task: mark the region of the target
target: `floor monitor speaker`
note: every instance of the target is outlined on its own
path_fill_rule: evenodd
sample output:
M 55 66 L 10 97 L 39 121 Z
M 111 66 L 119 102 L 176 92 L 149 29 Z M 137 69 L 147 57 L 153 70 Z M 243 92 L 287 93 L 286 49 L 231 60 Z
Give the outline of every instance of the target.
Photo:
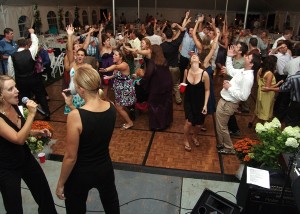
M 241 210 L 239 206 L 206 188 L 203 192 L 195 206 L 192 211 L 191 214 L 240 214 Z

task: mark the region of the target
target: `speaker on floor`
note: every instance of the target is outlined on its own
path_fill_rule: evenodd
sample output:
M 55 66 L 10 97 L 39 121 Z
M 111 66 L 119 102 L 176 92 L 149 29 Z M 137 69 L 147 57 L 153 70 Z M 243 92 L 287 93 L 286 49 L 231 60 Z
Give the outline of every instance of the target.
M 219 214 L 240 214 L 241 210 L 239 206 L 206 188 L 203 192 L 195 206 L 192 211 L 191 214 L 212 214 L 210 213 Z

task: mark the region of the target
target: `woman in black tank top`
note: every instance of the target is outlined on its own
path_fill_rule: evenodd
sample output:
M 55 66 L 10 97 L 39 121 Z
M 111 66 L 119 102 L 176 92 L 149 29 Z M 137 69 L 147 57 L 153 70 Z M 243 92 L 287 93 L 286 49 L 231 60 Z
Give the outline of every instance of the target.
M 66 151 L 62 165 L 61 174 L 57 186 L 56 194 L 59 199 L 65 200 L 66 209 L 67 213 L 86 213 L 86 202 L 89 190 L 95 187 L 99 192 L 102 204 L 106 213 L 112 213 L 116 214 L 120 213 L 118 195 L 116 190 L 114 174 L 112 163 L 109 152 L 109 145 L 114 128 L 116 117 L 116 111 L 113 105 L 109 102 L 102 100 L 103 93 L 100 87 L 100 77 L 97 71 L 89 67 L 81 66 L 75 74 L 74 78 L 74 82 L 77 93 L 84 99 L 86 104 L 82 107 L 74 110 L 69 113 L 67 121 L 67 136 Z M 67 99 L 66 94 L 62 95 Z

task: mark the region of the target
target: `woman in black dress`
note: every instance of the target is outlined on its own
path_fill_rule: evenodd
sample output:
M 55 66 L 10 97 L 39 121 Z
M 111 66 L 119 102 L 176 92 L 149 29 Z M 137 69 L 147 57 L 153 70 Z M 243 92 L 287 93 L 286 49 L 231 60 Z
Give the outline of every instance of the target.
M 49 214 L 57 213 L 54 204 L 52 196 L 47 180 L 41 167 L 31 153 L 30 149 L 25 142 L 29 135 L 34 136 L 42 135 L 47 136 L 52 135 L 48 129 L 40 130 L 31 130 L 31 126 L 35 116 L 37 108 L 37 104 L 33 100 L 28 100 L 26 104 L 28 111 L 28 116 L 26 122 L 18 107 L 19 100 L 18 97 L 19 92 L 16 87 L 15 81 L 11 77 L 4 75 L 0 75 L 0 157 L 0 188 L 6 212 L 8 213 L 19 214 L 23 213 L 22 205 L 21 186 L 21 178 L 26 183 L 34 199 L 39 206 L 38 213 Z M 33 209 L 32 213 L 37 213 Z
M 109 152 L 109 145 L 114 128 L 116 117 L 116 110 L 113 105 L 109 102 L 102 100 L 103 93 L 100 89 L 100 77 L 97 71 L 90 67 L 82 66 L 76 72 L 74 78 L 74 82 L 77 93 L 85 100 L 85 105 L 70 112 L 67 119 L 67 134 L 66 151 L 64 157 L 60 176 L 57 185 L 56 194 L 59 199 L 65 200 L 66 209 L 67 213 L 75 213 L 80 214 L 86 213 L 86 202 L 89 190 L 95 188 L 99 191 L 102 204 L 106 213 L 119 214 L 119 205 L 118 194 L 115 185 L 115 178 L 112 163 Z M 66 101 L 68 99 L 64 93 L 63 95 Z
M 148 100 L 149 108 L 148 106 L 149 116 L 149 125 L 151 130 L 161 130 L 165 129 L 170 126 L 173 120 L 173 107 L 172 94 L 173 86 L 172 77 L 166 60 L 163 54 L 162 48 L 158 45 L 152 45 L 151 59 L 147 60 L 146 70 L 144 77 L 141 81 L 141 86 L 145 89 L 148 94 Z
M 191 66 L 190 68 L 185 70 L 184 79 L 186 81 L 187 85 L 185 92 L 184 104 L 184 108 L 186 121 L 184 127 L 184 134 L 185 138 L 184 143 L 184 147 L 186 151 L 191 151 L 190 143 L 191 139 L 195 145 L 195 146 L 199 146 L 199 143 L 197 139 L 197 133 L 199 133 L 200 129 L 203 125 L 207 111 L 207 105 L 210 94 L 210 81 L 208 73 L 201 68 L 200 67 L 200 61 L 198 56 L 195 53 L 191 58 L 190 62 Z M 193 134 L 192 139 L 190 136 L 190 131 L 193 127 Z

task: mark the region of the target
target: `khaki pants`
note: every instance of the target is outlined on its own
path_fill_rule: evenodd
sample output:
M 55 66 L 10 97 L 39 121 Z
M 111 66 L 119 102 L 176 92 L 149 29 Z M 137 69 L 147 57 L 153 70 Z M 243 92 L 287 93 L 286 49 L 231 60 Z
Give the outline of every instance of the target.
M 182 102 L 182 101 L 179 90 L 180 75 L 180 71 L 179 67 L 173 67 L 169 66 L 169 70 L 170 70 L 173 82 L 173 92 L 175 96 L 176 102 Z
M 229 149 L 233 149 L 233 147 L 232 140 L 231 140 L 228 128 L 228 123 L 230 116 L 234 114 L 234 113 L 237 109 L 239 105 L 238 103 L 234 103 L 227 101 L 222 98 L 221 98 L 218 103 L 216 113 L 216 129 L 218 141 L 218 143 L 224 145 L 225 148 Z

